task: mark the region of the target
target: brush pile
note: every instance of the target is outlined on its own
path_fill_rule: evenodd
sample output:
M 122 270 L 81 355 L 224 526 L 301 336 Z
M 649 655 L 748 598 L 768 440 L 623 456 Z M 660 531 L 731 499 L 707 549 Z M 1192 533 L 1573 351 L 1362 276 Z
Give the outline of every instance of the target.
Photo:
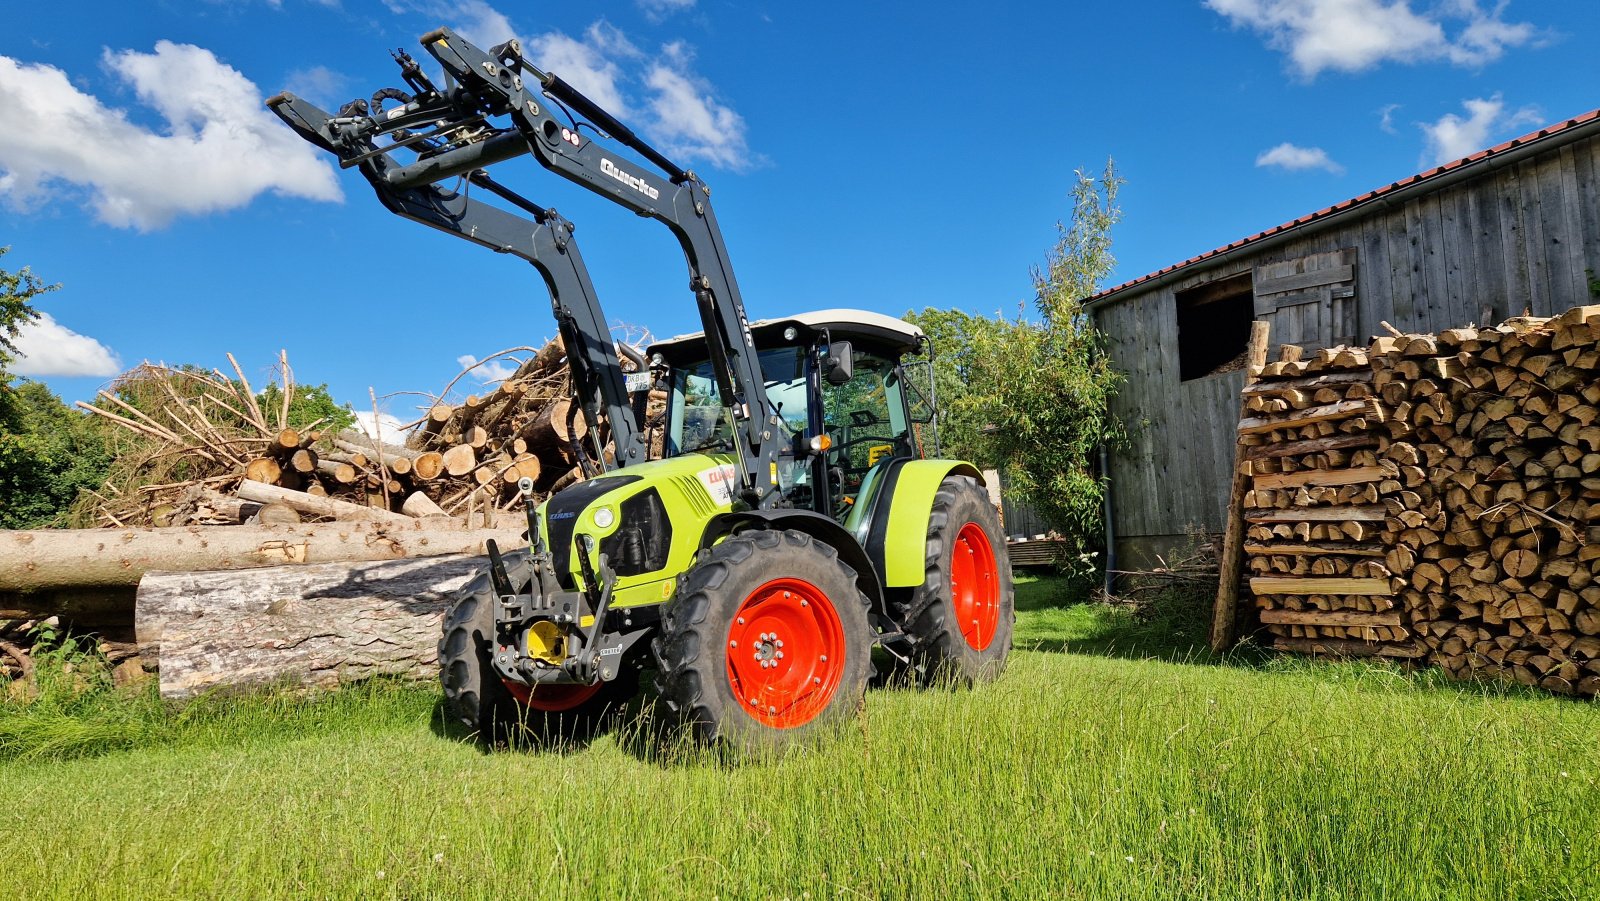
M 327 420 L 297 422 L 292 405 L 297 390 L 285 356 L 264 391 L 258 395 L 230 354 L 233 375 L 145 363 L 81 406 L 120 427 L 130 439 L 105 487 L 91 497 L 95 524 L 112 527 L 217 525 L 238 523 L 293 524 L 308 520 L 391 521 L 446 515 L 487 520 L 520 504 L 519 480 L 533 479 L 537 499 L 584 477 L 583 462 L 597 459 L 584 417 L 571 399 L 571 379 L 559 339 L 539 348 L 515 348 L 484 359 L 456 377 L 439 395 L 428 395 L 423 418 L 404 427 L 406 434 L 376 438 Z M 450 392 L 475 368 L 501 358 L 515 366 L 509 375 L 484 393 L 457 398 Z
M 1551 318 L 1516 317 L 1498 326 L 1379 338 L 1368 348 L 1321 351 L 1313 361 L 1269 364 L 1248 392 L 1241 437 L 1253 445 L 1247 462 L 1254 489 L 1246 499 L 1252 593 L 1275 646 L 1296 650 L 1424 658 L 1458 677 L 1501 678 L 1566 694 L 1600 694 L 1600 377 L 1600 308 L 1591 305 Z

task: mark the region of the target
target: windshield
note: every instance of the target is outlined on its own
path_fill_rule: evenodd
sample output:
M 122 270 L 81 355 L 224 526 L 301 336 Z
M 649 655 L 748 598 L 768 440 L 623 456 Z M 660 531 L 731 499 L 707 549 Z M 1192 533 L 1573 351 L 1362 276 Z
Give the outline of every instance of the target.
M 732 451 L 734 447 L 728 412 L 719 399 L 710 361 L 676 368 L 673 375 L 673 391 L 668 439 L 669 454 L 673 455 L 703 451 Z M 802 348 L 784 347 L 760 352 L 759 358 L 766 385 L 768 400 L 778 411 L 784 427 L 791 436 L 804 434 L 807 427 L 807 384 Z

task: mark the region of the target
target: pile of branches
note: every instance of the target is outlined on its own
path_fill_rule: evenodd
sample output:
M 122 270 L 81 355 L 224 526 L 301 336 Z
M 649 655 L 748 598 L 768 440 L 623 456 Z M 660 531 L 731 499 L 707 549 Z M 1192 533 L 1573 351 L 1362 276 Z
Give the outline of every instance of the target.
M 280 356 L 269 390 L 258 395 L 231 354 L 233 374 L 145 363 L 119 379 L 90 402 L 78 405 L 118 426 L 129 438 L 104 487 L 85 498 L 95 524 L 116 527 L 208 525 L 343 520 L 391 520 L 444 515 L 487 518 L 521 504 L 520 481 L 532 479 L 536 501 L 600 470 L 602 458 L 610 455 L 609 434 L 590 435 L 588 422 L 572 398 L 572 382 L 560 339 L 538 347 L 510 348 L 473 363 L 436 394 L 425 394 L 424 416 L 381 439 L 325 421 L 294 423 L 290 413 L 296 385 L 285 354 Z M 484 393 L 458 397 L 453 390 L 479 367 L 497 360 L 515 369 Z M 659 432 L 664 393 L 650 393 L 654 430 Z M 266 409 L 262 398 L 283 399 Z
M 235 358 L 228 355 L 235 379 L 219 371 L 145 363 L 124 374 L 98 393 L 94 403 L 80 402 L 76 405 L 114 424 L 122 435 L 111 470 L 101 490 L 87 492 L 75 509 L 78 524 L 116 526 L 181 525 L 188 521 L 180 509 L 198 489 L 225 490 L 238 484 L 254 460 L 274 452 L 283 440 L 321 437 L 314 424 L 299 430 L 289 427 L 289 406 L 297 391 L 286 354 L 280 354 L 276 372 L 281 405 L 265 410 Z

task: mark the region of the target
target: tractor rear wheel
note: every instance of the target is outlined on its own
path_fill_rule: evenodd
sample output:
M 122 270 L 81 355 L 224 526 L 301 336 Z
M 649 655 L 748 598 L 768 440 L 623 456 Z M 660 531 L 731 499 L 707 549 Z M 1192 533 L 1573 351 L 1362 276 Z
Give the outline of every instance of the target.
M 933 502 L 927 535 L 924 582 L 899 605 L 900 622 L 913 643 L 913 663 L 924 680 L 947 674 L 966 682 L 993 680 L 1001 673 L 1012 641 L 1014 618 L 1014 593 L 1007 549 L 996 512 L 986 493 L 971 476 L 951 475 L 942 482 Z
M 441 682 L 450 715 L 486 743 L 587 738 L 637 693 L 637 672 L 625 664 L 615 680 L 590 686 L 547 685 L 530 688 L 502 681 L 492 664 L 494 634 L 493 609 L 496 598 L 487 569 L 475 577 L 461 590 L 455 603 L 447 610 L 438 649 Z M 531 580 L 527 551 L 505 554 L 506 570 L 513 588 L 524 591 Z
M 726 742 L 742 749 L 773 748 L 804 740 L 813 733 L 852 716 L 859 709 L 871 669 L 871 631 L 867 616 L 868 600 L 858 588 L 854 571 L 839 559 L 834 549 L 798 531 L 757 530 L 736 534 L 701 554 L 663 614 L 662 633 L 654 643 L 659 669 L 658 689 L 669 707 L 687 719 L 702 740 Z

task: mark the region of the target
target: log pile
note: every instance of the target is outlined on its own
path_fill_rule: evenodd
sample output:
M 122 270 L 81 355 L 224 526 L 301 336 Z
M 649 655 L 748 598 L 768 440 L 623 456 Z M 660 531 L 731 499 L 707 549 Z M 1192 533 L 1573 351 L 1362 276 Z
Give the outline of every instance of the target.
M 1244 495 L 1246 563 L 1261 622 L 1277 649 L 1418 657 L 1414 637 L 1398 606 L 1385 549 L 1388 503 L 1403 492 L 1410 477 L 1388 455 L 1387 412 L 1377 393 L 1367 350 L 1343 347 L 1324 350 L 1304 361 L 1292 346 L 1281 361 L 1264 365 L 1258 381 L 1247 387 L 1239 430 L 1250 488 Z
M 1557 692 L 1593 696 L 1600 689 L 1600 543 L 1591 544 L 1591 527 L 1600 519 L 1600 307 L 1579 307 L 1552 319 L 1514 318 L 1497 327 L 1452 329 L 1436 335 L 1380 339 L 1377 374 L 1381 394 L 1394 408 L 1391 455 L 1421 469 L 1426 475 L 1395 512 L 1398 530 L 1390 553 L 1411 570 L 1399 593 L 1430 657 L 1455 676 L 1503 678 Z
M 1263 623 L 1282 649 L 1424 658 L 1460 678 L 1498 678 L 1568 694 L 1600 694 L 1600 305 L 1549 318 L 1516 317 L 1498 326 L 1379 338 L 1367 348 L 1326 351 L 1305 362 L 1269 364 L 1247 398 L 1241 432 L 1257 436 L 1248 465 L 1255 488 L 1247 502 L 1251 585 Z M 1294 422 L 1316 416 L 1315 436 Z
M 96 524 L 117 528 L 239 524 L 294 524 L 306 521 L 395 521 L 442 515 L 487 519 L 520 503 L 519 481 L 532 478 L 537 500 L 584 477 L 581 459 L 596 460 L 586 421 L 571 399 L 572 386 L 560 340 L 539 348 L 514 348 L 473 364 L 509 357 L 516 365 L 512 373 L 485 392 L 456 400 L 451 391 L 472 369 L 457 376 L 438 396 L 429 395 L 424 415 L 401 437 L 373 438 L 359 431 L 292 422 L 290 400 L 296 392 L 286 357 L 280 357 L 281 383 L 258 395 L 232 356 L 233 375 L 145 364 L 100 393 L 95 404 L 79 404 L 123 430 L 139 445 L 126 466 L 94 496 Z M 652 412 L 658 420 L 665 395 L 652 391 Z
M 485 394 L 468 396 L 458 404 L 435 402 L 412 428 L 404 453 L 428 455 L 442 462 L 442 484 L 430 495 L 447 514 L 477 508 L 506 508 L 518 501 L 516 486 L 522 478 L 532 479 L 539 494 L 547 494 L 583 478 L 580 462 L 589 428 L 579 408 L 571 399 L 571 385 L 561 342 L 557 338 L 519 364 L 512 374 Z

